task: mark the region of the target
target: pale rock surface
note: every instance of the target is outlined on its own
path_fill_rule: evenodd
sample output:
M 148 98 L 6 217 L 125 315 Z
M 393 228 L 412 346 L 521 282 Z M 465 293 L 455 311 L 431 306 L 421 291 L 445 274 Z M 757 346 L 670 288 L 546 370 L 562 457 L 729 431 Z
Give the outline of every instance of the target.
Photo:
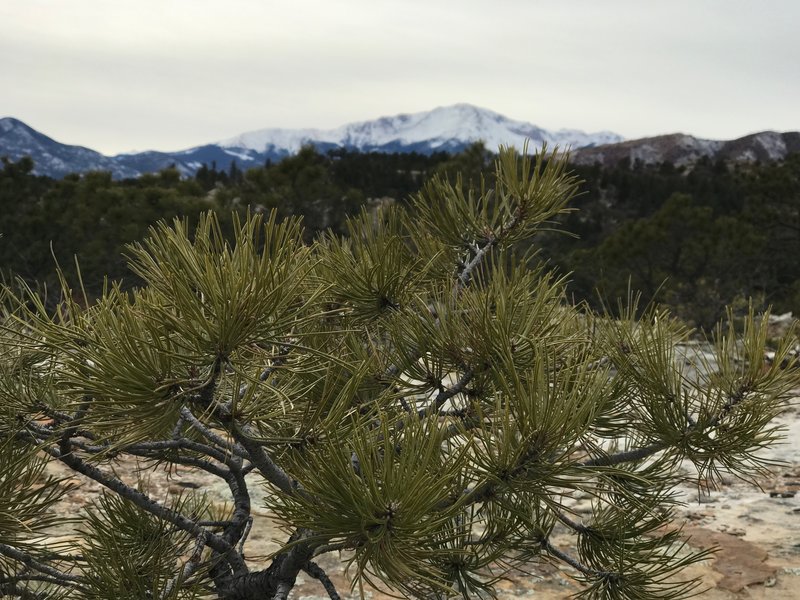
M 719 489 L 702 494 L 690 481 L 680 489 L 686 502 L 677 525 L 682 525 L 694 548 L 719 547 L 715 558 L 690 568 L 686 574 L 702 577 L 705 590 L 699 597 L 710 600 L 758 599 L 763 600 L 782 600 L 800 597 L 800 406 L 796 401 L 779 420 L 786 429 L 786 442 L 770 450 L 766 455 L 784 464 L 773 469 L 772 475 L 761 482 L 762 490 L 740 481 L 726 478 Z M 567 598 L 580 589 L 573 570 L 562 571 L 548 564 L 531 565 L 528 573 L 514 572 L 496 586 L 500 600 L 520 598 L 547 600 Z M 204 473 L 182 468 L 170 479 L 161 472 L 151 477 L 149 490 L 154 497 L 162 499 L 171 494 L 196 490 L 207 493 L 214 502 L 226 503 L 230 496 L 224 483 Z M 251 482 L 254 525 L 245 547 L 248 558 L 266 557 L 279 548 L 279 542 L 287 538 L 263 506 L 264 487 Z M 79 486 L 59 505 L 59 513 L 70 516 L 80 515 L 99 492 L 100 485 L 71 476 L 61 465 L 51 464 L 48 470 Z M 329 574 L 343 598 L 358 598 L 358 589 L 350 594 L 350 582 L 343 568 L 346 557 L 328 553 L 317 560 Z M 303 574 L 290 597 L 299 600 L 325 600 L 327 596 L 319 582 Z M 123 460 L 116 465 L 117 473 L 132 485 L 136 480 L 136 462 Z M 554 541 L 569 551 L 573 546 L 573 538 L 561 530 Z M 74 525 L 54 532 L 51 540 L 74 538 Z M 389 595 L 370 589 L 365 595 L 372 600 L 389 600 Z M 687 480 L 692 472 L 686 470 Z

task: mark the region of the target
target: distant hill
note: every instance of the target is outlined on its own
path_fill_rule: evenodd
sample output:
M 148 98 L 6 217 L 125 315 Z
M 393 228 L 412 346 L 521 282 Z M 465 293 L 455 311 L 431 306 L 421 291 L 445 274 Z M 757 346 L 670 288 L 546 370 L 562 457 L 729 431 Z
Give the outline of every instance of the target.
M 69 173 L 96 170 L 111 171 L 115 178 L 133 177 L 174 165 L 185 175 L 192 175 L 204 164 L 226 171 L 234 160 L 241 169 L 259 166 L 268 160 L 275 161 L 295 153 L 305 144 L 312 144 L 322 151 L 337 148 L 367 152 L 416 152 L 426 154 L 441 151 L 455 153 L 482 139 L 489 149 L 496 149 L 500 144 L 521 146 L 528 139 L 533 150 L 543 145 L 577 148 L 619 142 L 623 137 L 610 132 L 588 133 L 570 129 L 549 131 L 529 123 L 513 120 L 492 111 L 465 104 L 459 104 L 412 114 L 405 114 L 348 124 L 332 130 L 271 128 L 246 133 L 224 140 L 175 152 L 153 151 L 106 156 L 87 148 L 60 143 L 14 118 L 0 118 L 0 155 L 15 160 L 30 155 L 36 166 L 36 173 L 60 178 Z
M 800 152 L 800 132 L 790 132 L 782 133 L 768 131 L 749 135 L 732 140 L 707 140 L 684 134 L 672 134 L 625 141 L 588 148 L 582 148 L 573 152 L 573 163 L 585 165 L 600 164 L 607 167 L 614 166 L 627 159 L 632 163 L 639 161 L 645 164 L 655 164 L 667 162 L 680 166 L 688 165 L 702 158 L 717 159 L 733 162 L 746 162 L 783 160 L 788 154 Z
M 110 171 L 116 179 L 133 177 L 175 166 L 184 176 L 191 176 L 204 165 L 227 171 L 234 161 L 241 170 L 262 165 L 267 161 L 277 161 L 294 154 L 305 144 L 315 145 L 322 152 L 337 148 L 365 152 L 408 153 L 459 152 L 480 139 L 492 151 L 502 144 L 520 147 L 527 141 L 533 151 L 545 144 L 551 147 L 571 148 L 575 164 L 613 166 L 624 160 L 649 164 L 669 162 L 679 166 L 686 165 L 705 157 L 739 162 L 781 160 L 791 153 L 800 151 L 800 132 L 761 132 L 733 140 L 707 140 L 684 134 L 672 134 L 626 141 L 619 135 L 606 131 L 590 133 L 572 129 L 547 130 L 530 123 L 510 119 L 496 112 L 466 104 L 458 104 L 418 113 L 404 114 L 348 124 L 334 129 L 294 129 L 270 128 L 243 133 L 227 139 L 175 152 L 150 151 L 106 156 L 88 148 L 60 143 L 14 118 L 0 118 L 0 157 L 6 156 L 15 161 L 27 155 L 34 159 L 36 173 L 58 178 L 70 173 L 98 170 Z
M 34 160 L 36 173 L 58 178 L 70 173 L 97 170 L 112 171 L 117 178 L 136 177 L 141 172 L 129 168 L 115 159 L 85 147 L 60 143 L 28 126 L 15 118 L 1 118 L 0 123 L 0 157 L 8 157 L 14 162 L 25 156 L 29 156 Z

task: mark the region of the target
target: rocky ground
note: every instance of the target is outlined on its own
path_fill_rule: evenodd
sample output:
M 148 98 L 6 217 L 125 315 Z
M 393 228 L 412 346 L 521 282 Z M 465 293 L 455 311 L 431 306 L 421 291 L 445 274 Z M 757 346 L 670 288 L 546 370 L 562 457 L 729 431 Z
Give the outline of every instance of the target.
M 761 482 L 762 490 L 735 480 L 725 480 L 718 490 L 699 496 L 696 488 L 688 485 L 682 491 L 687 502 L 681 512 L 681 521 L 692 546 L 699 548 L 718 547 L 714 558 L 691 569 L 691 574 L 700 576 L 706 589 L 700 596 L 712 600 L 728 600 L 744 598 L 769 599 L 800 598 L 800 454 L 800 409 L 796 403 L 781 419 L 787 430 L 786 442 L 770 451 L 770 457 L 786 463 Z M 523 598 L 554 599 L 568 597 L 580 589 L 570 570 L 562 571 L 546 564 L 532 566 L 528 573 L 512 573 L 497 586 L 500 599 Z M 206 474 L 183 470 L 175 478 L 153 477 L 149 490 L 158 498 L 197 488 L 205 491 L 215 502 L 224 503 L 228 497 L 226 487 Z M 254 527 L 247 540 L 246 550 L 249 557 L 266 556 L 278 547 L 277 541 L 287 537 L 278 529 L 263 506 L 260 486 L 253 485 Z M 69 494 L 59 509 L 66 515 L 76 515 L 85 510 L 99 490 L 98 484 L 71 478 L 78 487 Z M 349 597 L 349 581 L 342 568 L 343 561 L 336 554 L 321 557 L 320 564 L 329 573 L 344 597 Z M 303 577 L 291 596 L 299 600 L 312 600 L 328 598 L 317 580 Z M 120 463 L 118 473 L 128 481 L 135 481 L 135 463 Z M 374 600 L 382 600 L 390 597 L 373 589 L 366 594 Z M 62 476 L 68 474 L 57 465 L 52 465 L 53 472 Z M 71 531 L 54 532 L 54 538 L 70 536 Z M 570 538 L 562 533 L 559 541 L 567 548 Z

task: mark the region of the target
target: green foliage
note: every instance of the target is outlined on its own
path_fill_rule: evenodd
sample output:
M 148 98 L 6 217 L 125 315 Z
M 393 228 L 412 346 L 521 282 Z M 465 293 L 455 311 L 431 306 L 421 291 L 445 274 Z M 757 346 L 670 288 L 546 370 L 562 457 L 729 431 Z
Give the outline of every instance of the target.
M 156 225 L 145 240 L 127 246 L 130 267 L 142 286 L 130 291 L 106 284 L 95 302 L 61 275 L 58 302 L 45 302 L 32 286 L 5 287 L 0 359 L 0 437 L 15 479 L 0 478 L 0 526 L 12 541 L 1 546 L 0 590 L 20 598 L 53 590 L 79 598 L 218 598 L 227 600 L 286 599 L 301 571 L 322 581 L 332 598 L 338 597 L 314 556 L 339 551 L 354 588 L 369 583 L 412 598 L 492 596 L 497 579 L 540 560 L 559 565 L 585 584 L 583 598 L 685 598 L 701 583 L 681 576 L 683 568 L 708 557 L 684 544 L 674 522 L 681 461 L 694 463 L 699 481 L 712 484 L 724 472 L 750 481 L 768 466 L 759 453 L 780 434 L 773 423 L 798 379 L 787 339 L 779 342 L 773 367 L 763 368 L 767 320 L 750 313 L 716 332 L 716 363 L 691 374 L 675 350 L 692 332 L 661 308 L 640 309 L 634 301 L 602 313 L 568 301 L 566 280 L 533 263 L 537 236 L 567 214 L 567 203 L 578 189 L 563 156 L 500 151 L 490 189 L 472 189 L 465 178 L 436 177 L 406 205 L 362 212 L 346 224 L 347 236 L 309 236 L 296 218 L 281 219 L 279 211 L 231 216 L 230 227 L 213 213 Z M 33 487 L 38 451 L 107 489 L 82 517 L 82 553 L 53 556 L 22 533 L 65 492 L 52 482 Z M 229 509 L 215 515 L 201 496 L 191 494 L 170 503 L 125 482 L 119 470 L 136 458 L 138 472 L 152 470 L 176 478 L 191 469 L 219 479 L 231 496 Z M 277 516 L 289 539 L 267 560 L 246 552 L 254 486 L 263 486 L 267 507 Z M 652 230 L 643 221 L 636 234 L 668 246 L 681 231 L 662 232 L 688 216 L 712 228 L 712 211 L 678 195 L 656 211 Z M 307 150 L 279 173 L 313 188 L 326 178 L 318 156 Z M 574 497 L 591 498 L 592 511 L 576 524 Z M 690 269 L 707 249 L 702 241 L 686 250 Z M 101 197 L 113 187 L 99 175 L 87 179 Z M 9 517 L 25 502 L 24 527 Z M 161 176 L 170 189 L 183 183 L 169 172 Z M 559 545 L 556 533 L 572 536 L 572 544 Z
M 109 173 L 88 173 L 81 177 L 70 176 L 58 181 L 19 175 L 19 169 L 7 163 L 0 178 L 0 270 L 6 277 L 20 276 L 30 283 L 59 289 L 59 284 L 53 261 L 54 255 L 71 278 L 77 277 L 73 257 L 77 256 L 92 296 L 102 294 L 103 278 L 119 279 L 128 274 L 122 254 L 126 244 L 140 239 L 147 233 L 148 227 L 160 219 L 181 216 L 196 218 L 199 213 L 214 207 L 202 194 L 202 190 L 192 182 L 180 180 L 176 171 L 167 171 L 128 182 L 114 182 Z
M 795 254 L 799 156 L 791 156 L 781 163 L 733 165 L 703 161 L 679 170 L 669 164 L 652 166 L 636 165 L 606 169 L 581 167 L 576 170 L 585 180 L 575 205 L 579 210 L 562 219 L 563 228 L 579 235 L 579 239 L 551 235 L 541 240 L 545 254 L 565 272 L 573 272 L 569 292 L 596 305 L 596 288 L 604 298 L 624 297 L 629 286 L 641 291 L 646 302 L 655 301 L 670 307 L 676 314 L 710 332 L 717 320 L 725 317 L 725 305 L 747 306 L 749 297 L 763 308 L 772 304 L 778 312 L 797 311 L 796 295 L 798 274 Z
M 123 600 L 140 600 L 144 598 L 162 598 L 166 600 L 187 600 L 205 597 L 197 585 L 188 584 L 180 578 L 171 583 L 180 558 L 191 550 L 193 543 L 191 537 L 175 529 L 172 525 L 147 513 L 130 502 L 108 493 L 102 493 L 86 511 L 83 532 L 86 545 L 82 550 L 85 563 L 85 592 L 79 597 L 89 600 L 107 600 L 111 598 Z M 192 508 L 186 500 L 179 498 L 172 508 L 178 511 Z
M 354 427 L 350 435 L 340 436 L 334 430 L 325 443 L 297 456 L 292 465 L 295 472 L 307 474 L 299 481 L 305 493 L 295 497 L 277 498 L 274 506 L 281 518 L 312 531 L 320 543 L 339 543 L 356 549 L 351 561 L 357 568 L 352 586 L 361 585 L 361 577 L 370 582 L 382 580 L 406 590 L 410 595 L 426 586 L 447 589 L 443 575 L 436 567 L 436 561 L 453 554 L 445 544 L 452 541 L 449 525 L 461 511 L 458 505 L 450 502 L 452 490 L 463 483 L 457 460 L 449 460 L 441 451 L 443 432 L 432 422 L 414 418 L 392 423 L 387 415 L 382 415 L 373 428 L 367 421 Z M 443 510 L 437 508 L 443 504 L 451 505 Z
M 29 447 L 14 441 L 13 438 L 4 437 L 0 450 L 0 462 L 3 466 L 0 475 L 0 539 L 5 543 L 12 543 L 24 546 L 31 544 L 31 539 L 51 526 L 58 518 L 53 514 L 48 514 L 49 509 L 57 502 L 59 496 L 55 480 L 45 475 L 46 461 Z M 4 557 L 0 555 L 0 570 L 4 567 Z
M 643 294 L 644 301 L 661 303 L 689 322 L 710 331 L 717 320 L 724 317 L 726 304 L 746 307 L 749 297 L 780 312 L 800 310 L 800 273 L 793 258 L 797 253 L 798 157 L 791 156 L 781 163 L 730 165 L 702 160 L 688 167 L 623 163 L 613 168 L 573 167 L 582 181 L 572 206 L 580 210 L 557 216 L 553 228 L 570 232 L 574 237 L 545 232 L 537 240 L 538 260 L 557 266 L 564 273 L 570 273 L 569 294 L 598 308 L 597 289 L 603 298 L 624 297 L 630 283 Z M 125 243 L 143 240 L 150 226 L 160 219 L 187 218 L 193 226 L 202 210 L 216 209 L 230 237 L 229 214 L 276 210 L 280 219 L 302 215 L 306 243 L 328 230 L 347 235 L 346 219 L 364 208 L 370 211 L 378 204 L 401 203 L 430 186 L 451 186 L 467 197 L 470 188 L 477 197 L 497 187 L 491 156 L 480 142 L 455 155 L 383 154 L 336 150 L 323 155 L 311 147 L 280 162 L 245 171 L 203 166 L 192 180 L 183 180 L 174 168 L 133 180 L 115 182 L 103 172 L 69 176 L 60 181 L 32 175 L 32 161 L 5 162 L 0 180 L 0 271 L 9 281 L 19 274 L 30 284 L 59 289 L 52 254 L 71 278 L 75 278 L 73 255 L 78 256 L 90 296 L 100 296 L 103 276 L 122 281 L 124 290 L 142 284 L 121 259 Z M 479 238 L 484 232 L 465 232 L 465 244 Z
M 710 206 L 697 206 L 690 195 L 674 194 L 651 217 L 623 223 L 597 247 L 578 251 L 575 255 L 577 277 L 593 281 L 604 296 L 617 297 L 628 286 L 642 292 L 648 300 L 659 299 L 699 325 L 709 328 L 725 315 L 725 304 L 753 293 L 761 283 L 758 258 L 763 243 L 750 224 L 728 217 L 715 217 Z M 736 264 L 730 259 L 736 257 Z

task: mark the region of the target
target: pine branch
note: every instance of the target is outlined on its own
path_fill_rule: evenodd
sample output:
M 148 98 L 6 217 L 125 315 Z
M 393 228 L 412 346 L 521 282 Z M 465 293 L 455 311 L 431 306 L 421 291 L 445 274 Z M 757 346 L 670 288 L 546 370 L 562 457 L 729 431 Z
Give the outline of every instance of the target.
M 282 491 L 291 494 L 296 492 L 298 488 L 296 482 L 289 477 L 272 459 L 263 447 L 251 437 L 256 434 L 246 425 L 233 421 L 233 427 L 232 431 L 234 436 L 241 445 L 247 450 L 249 459 L 266 479 Z
M 53 419 L 54 425 L 67 425 L 76 421 L 76 416 L 60 411 L 55 410 L 43 403 L 40 403 L 37 407 L 40 412 L 45 416 L 51 419 Z M 77 436 L 92 440 L 95 439 L 94 433 L 88 430 L 80 428 L 76 422 L 76 429 L 73 430 L 71 437 Z M 52 431 L 53 429 L 51 425 L 46 426 Z
M 47 595 L 32 592 L 22 587 L 18 586 L 13 582 L 6 582 L 0 577 L 0 594 L 4 596 L 8 595 L 12 597 L 17 597 L 21 600 L 47 600 Z
M 454 292 L 457 293 L 468 285 L 473 271 L 478 267 L 485 257 L 500 241 L 500 237 L 492 233 L 487 240 L 482 246 L 475 246 L 475 253 L 469 261 L 464 264 L 464 267 L 458 275 Z
M 227 481 L 231 474 L 231 470 L 221 468 L 209 461 L 197 458 L 186 456 L 180 456 L 176 457 L 170 457 L 170 462 L 186 466 L 194 467 Z M 160 458 L 157 455 L 141 453 L 130 453 L 134 455 L 158 460 Z
M 323 545 L 316 547 L 312 556 L 316 557 L 328 552 L 336 552 L 340 551 L 345 550 L 352 547 L 352 545 L 342 542 L 341 543 L 329 544 Z
M 271 365 L 263 369 L 259 376 L 259 381 L 262 382 L 266 381 L 278 368 L 286 362 L 286 357 L 291 351 L 291 346 L 285 345 L 281 345 L 277 355 L 273 356 Z M 242 399 L 245 395 L 251 384 L 245 384 L 240 387 L 237 398 Z
M 646 446 L 614 454 L 599 457 L 582 462 L 579 466 L 586 467 L 607 467 L 642 460 L 663 450 L 669 447 L 669 444 L 661 441 L 654 442 Z
M 176 439 L 180 438 L 184 428 L 186 424 L 186 421 L 182 414 L 180 415 L 172 432 L 171 438 Z
M 91 399 L 85 398 L 73 417 L 70 422 L 71 424 L 62 434 L 61 438 L 63 442 L 74 436 L 78 429 L 81 420 L 85 417 L 89 410 L 91 405 Z
M 265 570 L 243 574 L 229 579 L 224 587 L 219 590 L 221 596 L 228 600 L 250 600 L 256 598 L 286 598 L 290 591 L 294 587 L 297 575 L 310 560 L 314 550 L 306 541 L 310 534 L 308 530 L 298 530 L 290 536 L 288 543 L 288 550 L 281 552 L 275 556 L 271 565 Z
M 226 440 L 217 434 L 209 428 L 196 417 L 189 408 L 185 406 L 181 408 L 181 416 L 197 431 L 209 441 L 219 447 L 224 448 L 236 455 L 242 458 L 250 459 L 250 455 L 244 447 L 231 440 Z
M 280 581 L 278 585 L 276 590 L 273 596 L 272 595 L 272 600 L 286 600 L 293 587 L 290 583 L 284 581 Z
M 710 429 L 717 427 L 721 421 L 723 419 L 737 406 L 747 399 L 748 395 L 753 389 L 753 384 L 749 381 L 742 384 L 735 392 L 730 395 L 715 417 L 709 421 L 707 427 Z
M 520 206 L 511 218 L 504 224 L 500 228 L 498 232 L 491 232 L 482 245 L 475 245 L 474 249 L 475 253 L 471 260 L 465 264 L 463 270 L 458 274 L 455 292 L 458 292 L 469 284 L 473 271 L 477 268 L 491 250 L 496 246 L 512 231 L 520 224 L 523 212 Z
M 614 454 L 584 461 L 580 466 L 587 467 L 604 467 L 642 460 L 668 448 L 671 444 L 661 441 L 656 441 L 645 446 Z M 728 398 L 716 415 L 705 424 L 705 429 L 712 429 L 718 426 L 723 418 L 748 398 L 748 394 L 753 391 L 753 385 L 750 381 L 742 385 L 732 394 Z M 687 414 L 687 425 L 682 434 L 686 437 L 700 426 L 691 416 Z
M 163 452 L 173 450 L 188 450 L 204 454 L 230 468 L 236 468 L 241 465 L 232 461 L 230 455 L 212 447 L 187 438 L 142 442 L 120 447 L 114 447 L 108 444 L 98 445 L 87 444 L 78 439 L 69 438 L 68 442 L 70 446 L 77 448 L 89 454 L 102 454 L 110 451 L 110 456 L 117 456 L 125 454 L 156 459 L 163 458 Z M 182 464 L 197 466 L 210 473 L 223 478 L 225 472 L 208 461 L 192 457 L 170 457 L 171 461 Z
M 199 569 L 202 564 L 202 553 L 207 541 L 207 532 L 198 536 L 194 550 L 192 554 L 184 565 L 179 574 L 168 582 L 165 586 L 161 596 L 161 600 L 165 600 L 171 595 L 172 591 L 179 582 L 183 582 L 187 580 Z
M 236 554 L 231 544 L 221 537 L 210 533 L 192 520 L 164 506 L 143 493 L 129 486 L 114 476 L 104 473 L 97 468 L 83 461 L 67 449 L 58 449 L 45 446 L 44 451 L 54 458 L 58 459 L 75 471 L 95 481 L 149 513 L 174 525 L 180 529 L 195 536 L 207 534 L 207 544 L 226 559 L 234 569 L 246 569 L 242 558 Z
M 561 512 L 559 511 L 554 511 L 556 517 L 561 523 L 565 525 L 572 530 L 577 533 L 583 534 L 587 533 L 591 530 L 584 525 L 578 523 L 574 521 Z
M 1 542 L 0 543 L 0 554 L 13 559 L 33 569 L 50 577 L 57 582 L 65 585 L 74 586 L 80 584 L 83 580 L 79 577 L 62 572 L 39 561 L 31 555 L 25 552 Z
M 466 368 L 463 374 L 453 386 L 449 388 L 441 390 L 433 401 L 431 405 L 418 411 L 418 417 L 423 418 L 438 413 L 442 406 L 450 399 L 462 392 L 473 378 L 474 374 L 470 368 Z
M 244 546 L 251 530 L 252 530 L 253 520 L 252 515 L 249 515 L 247 520 L 245 526 L 243 533 L 239 542 L 238 550 L 241 555 L 244 555 Z
M 582 564 L 576 559 L 552 545 L 548 538 L 543 538 L 540 543 L 543 549 L 549 554 L 557 558 L 563 562 L 571 566 L 585 576 L 595 578 L 605 578 L 617 576 L 617 574 L 611 572 L 599 571 L 594 570 Z
M 294 493 L 297 489 L 295 482 L 274 462 L 264 448 L 254 438 L 258 435 L 248 425 L 240 423 L 233 417 L 228 409 L 215 402 L 210 405 L 203 405 L 204 408 L 212 410 L 213 414 L 225 424 L 229 426 L 234 437 L 244 451 L 245 456 L 258 470 L 265 479 L 286 493 Z

